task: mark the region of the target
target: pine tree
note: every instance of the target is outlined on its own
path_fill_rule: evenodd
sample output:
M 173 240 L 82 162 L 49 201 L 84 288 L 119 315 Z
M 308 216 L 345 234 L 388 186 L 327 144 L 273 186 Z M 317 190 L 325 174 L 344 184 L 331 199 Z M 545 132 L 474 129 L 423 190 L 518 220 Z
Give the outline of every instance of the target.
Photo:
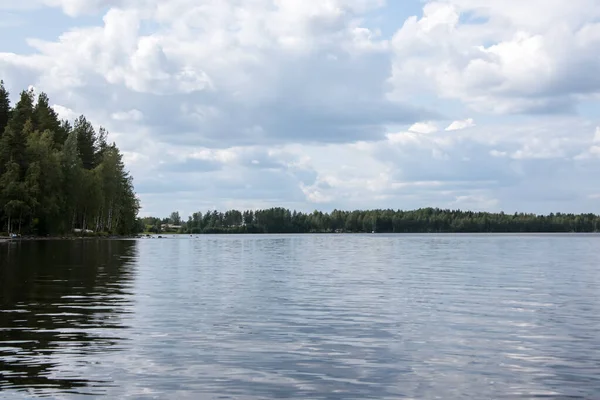
M 34 99 L 34 94 L 32 89 L 27 91 L 22 91 L 19 100 L 12 111 L 10 118 L 8 122 L 7 127 L 11 129 L 16 132 L 21 132 L 25 126 L 26 122 L 29 120 L 33 121 Z
M 1 138 L 8 123 L 10 117 L 11 111 L 9 96 L 8 92 L 4 86 L 4 82 L 0 79 L 0 138 Z
M 63 132 L 61 129 L 61 124 L 56 113 L 50 106 L 48 96 L 43 92 L 38 96 L 38 100 L 33 110 L 33 122 L 35 130 L 42 132 L 48 130 L 53 132 L 55 143 L 59 148 L 67 137 L 63 137 Z
M 61 120 L 60 123 L 59 133 L 56 135 L 55 139 L 58 143 L 59 141 L 62 147 L 67 138 L 69 134 L 72 130 L 72 126 L 69 121 L 65 120 Z
M 84 169 L 89 170 L 93 169 L 96 165 L 97 143 L 95 130 L 89 121 L 82 115 L 75 120 L 73 131 L 76 133 L 78 150 L 83 164 Z

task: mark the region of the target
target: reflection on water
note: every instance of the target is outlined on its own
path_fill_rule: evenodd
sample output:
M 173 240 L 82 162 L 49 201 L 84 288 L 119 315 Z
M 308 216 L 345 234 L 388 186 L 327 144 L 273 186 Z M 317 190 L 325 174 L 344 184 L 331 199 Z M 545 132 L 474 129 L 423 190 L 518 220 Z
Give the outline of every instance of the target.
M 106 242 L 43 242 L 0 246 L 1 303 L 0 308 L 0 395 L 41 394 L 71 399 L 86 393 L 114 398 L 239 399 L 293 398 L 330 399 L 379 399 L 600 398 L 600 236 L 588 235 L 244 235 Z
M 30 394 L 47 394 L 56 391 L 71 391 L 75 389 L 82 393 L 101 393 L 102 389 L 109 381 L 83 376 L 79 371 L 80 367 L 94 362 L 94 354 L 118 350 L 122 339 L 119 334 L 121 329 L 126 327 L 121 320 L 124 315 L 131 312 L 134 269 L 130 261 L 136 257 L 135 241 L 91 241 L 57 242 L 41 241 L 5 244 L 0 247 L 0 391 L 7 388 L 26 391 Z

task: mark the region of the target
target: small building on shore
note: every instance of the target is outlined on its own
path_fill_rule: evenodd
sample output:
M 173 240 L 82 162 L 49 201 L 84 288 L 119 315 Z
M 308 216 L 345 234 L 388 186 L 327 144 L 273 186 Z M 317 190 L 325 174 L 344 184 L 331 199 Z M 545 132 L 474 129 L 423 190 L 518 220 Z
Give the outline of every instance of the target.
M 179 231 L 182 227 L 182 225 L 168 224 L 162 224 L 161 226 L 161 230 L 164 231 Z

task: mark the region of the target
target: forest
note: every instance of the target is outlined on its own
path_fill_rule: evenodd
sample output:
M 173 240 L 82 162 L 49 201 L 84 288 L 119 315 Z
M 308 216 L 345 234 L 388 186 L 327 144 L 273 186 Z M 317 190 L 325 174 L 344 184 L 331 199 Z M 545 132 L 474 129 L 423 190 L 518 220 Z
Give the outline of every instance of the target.
M 265 210 L 245 211 L 230 210 L 226 212 L 210 211 L 193 213 L 185 222 L 176 211 L 166 218 L 145 217 L 141 220 L 147 232 L 174 232 L 191 234 L 210 233 L 394 233 L 472 233 L 480 232 L 491 233 L 531 232 L 597 232 L 600 227 L 600 216 L 592 214 L 561 214 L 539 215 L 518 213 L 512 214 L 462 211 L 427 208 L 410 211 L 393 210 L 343 211 L 335 210 L 330 213 L 315 211 L 311 213 L 303 213 L 281 208 L 273 208 Z
M 134 192 L 133 179 L 125 169 L 120 151 L 115 144 L 108 143 L 108 133 L 102 126 L 98 130 L 82 115 L 72 123 L 58 118 L 45 93 L 40 93 L 37 97 L 32 89 L 22 91 L 16 104 L 12 106 L 4 82 L 0 81 L 0 232 L 0 236 L 9 233 L 28 235 L 51 235 L 80 232 L 128 235 L 139 230 L 138 220 L 139 202 Z

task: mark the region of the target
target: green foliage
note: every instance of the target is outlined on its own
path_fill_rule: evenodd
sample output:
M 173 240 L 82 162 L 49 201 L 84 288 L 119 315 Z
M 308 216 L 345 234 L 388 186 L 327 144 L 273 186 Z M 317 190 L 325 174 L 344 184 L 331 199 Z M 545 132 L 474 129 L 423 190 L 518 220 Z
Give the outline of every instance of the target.
M 179 212 L 175 211 L 176 212 L 172 212 L 169 218 L 169 222 L 174 225 L 180 225 L 181 223 L 181 218 L 179 214 Z
M 41 93 L 33 110 L 33 121 L 35 129 L 41 132 L 48 131 L 52 132 L 53 141 L 53 145 L 60 147 L 65 140 L 68 133 L 61 125 L 56 112 L 51 107 L 49 104 L 49 98 L 45 93 Z
M 15 132 L 22 132 L 25 126 L 25 124 L 33 118 L 34 102 L 34 94 L 32 90 L 28 90 L 21 92 L 19 100 L 15 106 L 11 111 L 11 115 L 9 121 L 8 119 L 7 127 L 11 129 Z
M 282 208 L 242 212 L 233 210 L 225 212 L 209 211 L 204 214 L 195 212 L 182 227 L 183 233 L 199 234 L 204 233 L 332 233 L 336 232 L 359 233 L 369 233 L 373 232 L 384 233 L 473 233 L 477 232 L 494 233 L 525 232 L 597 232 L 600 228 L 600 216 L 592 214 L 551 214 L 546 216 L 531 214 L 516 214 L 474 212 L 428 208 L 411 211 L 391 210 L 344 211 L 336 210 L 330 213 L 319 212 L 305 213 L 287 210 Z M 148 216 L 141 221 L 147 226 L 155 228 L 161 219 Z M 161 232 L 156 228 L 153 232 Z
M 82 116 L 76 120 L 73 129 L 67 121 L 59 121 L 56 113 L 49 105 L 49 98 L 42 92 L 34 106 L 33 91 L 24 91 L 14 109 L 11 109 L 4 86 L 0 83 L 0 123 L 5 125 L 0 141 L 0 230 L 39 235 L 78 232 L 89 235 L 98 233 L 107 234 L 133 234 L 141 230 L 137 216 L 139 203 L 134 192 L 132 179 L 125 169 L 119 149 L 114 145 L 107 145 L 107 132 L 101 128 L 97 134 L 91 123 Z
M 4 86 L 4 82 L 0 79 L 0 138 L 1 138 L 8 123 L 10 117 L 11 109 L 9 98 L 9 94 L 7 90 L 6 90 Z
M 90 170 L 94 168 L 98 157 L 97 138 L 96 132 L 90 122 L 82 115 L 75 120 L 73 130 L 76 134 L 78 151 L 82 161 L 83 166 L 86 170 Z

